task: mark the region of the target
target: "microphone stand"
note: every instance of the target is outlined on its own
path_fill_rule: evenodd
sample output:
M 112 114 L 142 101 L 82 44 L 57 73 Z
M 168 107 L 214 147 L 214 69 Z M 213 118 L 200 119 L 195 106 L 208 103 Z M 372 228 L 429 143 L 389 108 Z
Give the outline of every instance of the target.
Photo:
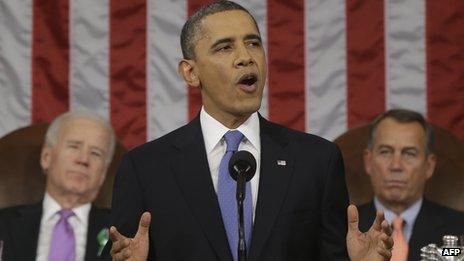
M 245 170 L 241 169 L 236 169 L 238 170 L 237 181 L 237 185 L 236 194 L 239 226 L 238 229 L 239 240 L 238 243 L 238 261 L 246 261 L 246 251 L 245 231 L 244 224 L 243 203 L 246 195 L 245 190 L 246 181 Z

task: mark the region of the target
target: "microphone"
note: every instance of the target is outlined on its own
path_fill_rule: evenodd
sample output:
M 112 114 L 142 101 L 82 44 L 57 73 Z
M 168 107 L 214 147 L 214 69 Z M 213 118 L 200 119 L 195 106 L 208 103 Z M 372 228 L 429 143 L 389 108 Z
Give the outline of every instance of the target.
M 236 191 L 236 195 L 238 215 L 239 224 L 238 225 L 238 232 L 239 237 L 238 248 L 238 261 L 246 261 L 246 249 L 245 232 L 244 225 L 243 204 L 246 194 L 246 182 L 250 181 L 255 174 L 256 170 L 256 161 L 253 155 L 249 151 L 242 150 L 234 153 L 230 159 L 228 168 L 231 176 L 237 183 Z
M 232 178 L 237 181 L 237 177 L 239 173 L 240 172 L 245 175 L 246 179 L 246 181 L 250 181 L 253 177 L 255 173 L 256 169 L 256 161 L 254 157 L 250 152 L 243 150 L 234 153 L 231 158 L 229 162 L 229 172 Z
M 252 179 L 255 173 L 256 169 L 256 161 L 254 157 L 250 152 L 243 150 L 234 153 L 231 158 L 229 162 L 229 172 L 231 176 L 237 183 L 237 196 L 236 194 L 237 199 L 242 201 L 245 197 L 245 184 Z

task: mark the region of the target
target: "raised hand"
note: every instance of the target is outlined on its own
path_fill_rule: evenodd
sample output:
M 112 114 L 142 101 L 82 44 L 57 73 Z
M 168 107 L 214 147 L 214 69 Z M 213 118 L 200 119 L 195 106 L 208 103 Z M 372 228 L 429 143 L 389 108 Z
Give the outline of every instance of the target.
M 349 257 L 353 261 L 373 261 L 377 260 L 381 261 L 390 260 L 391 256 L 391 250 L 393 246 L 393 240 L 391 236 L 392 231 L 387 221 L 385 220 L 383 212 L 377 211 L 375 219 L 371 227 L 367 232 L 363 233 L 359 230 L 358 224 L 359 218 L 357 209 L 354 205 L 350 205 L 347 210 L 348 212 L 348 222 L 347 245 Z
M 144 212 L 141 217 L 139 222 L 139 226 L 136 234 L 134 238 L 129 238 L 124 236 L 117 231 L 116 227 L 112 226 L 110 229 L 110 237 L 112 241 L 112 247 L 110 253 L 113 259 L 117 261 L 122 260 L 139 261 L 143 261 L 147 260 L 149 247 L 149 233 L 148 233 L 151 220 L 151 216 L 149 212 Z

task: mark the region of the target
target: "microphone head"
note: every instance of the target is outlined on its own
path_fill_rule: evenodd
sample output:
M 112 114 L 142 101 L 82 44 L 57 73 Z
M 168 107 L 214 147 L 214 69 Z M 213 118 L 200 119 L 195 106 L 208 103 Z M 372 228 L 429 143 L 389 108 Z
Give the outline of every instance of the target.
M 228 169 L 229 167 L 229 172 L 232 178 L 236 181 L 237 181 L 237 177 L 240 172 L 243 176 L 244 174 L 247 182 L 251 180 L 255 174 L 256 170 L 256 161 L 254 157 L 250 152 L 243 150 L 234 153 L 230 159 Z

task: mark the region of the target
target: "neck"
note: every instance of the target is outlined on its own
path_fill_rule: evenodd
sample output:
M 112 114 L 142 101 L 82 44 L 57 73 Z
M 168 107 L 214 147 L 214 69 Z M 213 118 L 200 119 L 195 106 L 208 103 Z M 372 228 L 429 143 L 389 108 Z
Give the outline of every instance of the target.
M 92 201 L 86 198 L 84 198 L 80 195 L 65 193 L 60 192 L 48 189 L 47 188 L 47 193 L 59 204 L 62 209 L 72 209 L 80 206 Z
M 381 200 L 383 199 L 378 198 L 378 199 L 380 203 L 398 216 L 400 215 L 416 202 L 418 199 L 412 202 L 404 203 L 406 202 L 388 202 Z
M 228 128 L 231 129 L 235 129 L 237 128 L 245 122 L 252 115 L 250 114 L 236 115 L 220 113 L 210 112 L 205 106 L 205 111 L 212 117 Z
M 398 216 L 400 216 L 402 212 L 403 213 L 407 208 L 407 206 L 403 205 L 391 205 L 386 207 L 388 208 Z

